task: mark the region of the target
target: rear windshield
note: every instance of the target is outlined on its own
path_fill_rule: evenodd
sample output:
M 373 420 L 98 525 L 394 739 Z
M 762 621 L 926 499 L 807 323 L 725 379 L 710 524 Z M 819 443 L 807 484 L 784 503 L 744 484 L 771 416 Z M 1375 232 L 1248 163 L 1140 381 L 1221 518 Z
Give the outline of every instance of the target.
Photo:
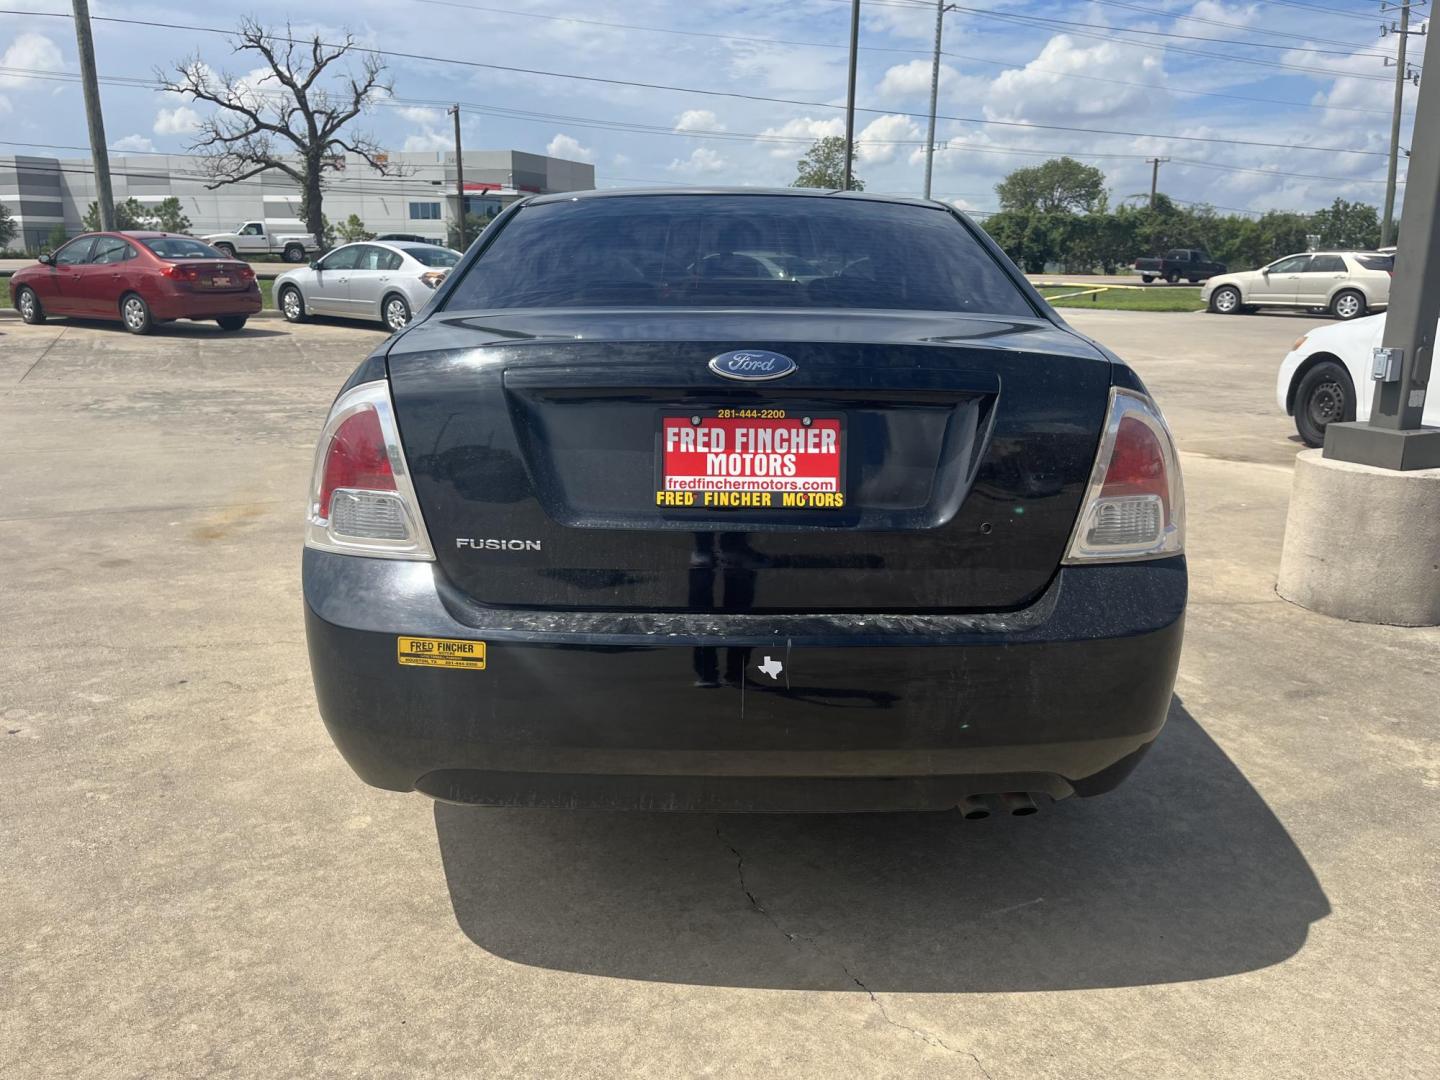
M 220 259 L 227 258 L 220 251 L 198 240 L 182 237 L 141 238 L 141 243 L 158 256 L 167 259 L 180 259 L 193 258 Z
M 1035 310 L 999 264 L 961 222 L 944 211 L 921 206 L 824 197 L 681 194 L 593 198 L 528 206 L 519 210 L 466 273 L 445 305 L 451 309 L 484 310 L 544 307 L 620 307 L 624 306 L 858 308 L 972 312 L 1033 317 Z
M 1380 271 L 1394 271 L 1394 255 L 1373 254 L 1373 255 L 1361 255 L 1355 256 L 1356 261 L 1362 266 L 1368 269 Z
M 446 268 L 455 266 L 460 257 L 458 253 L 447 249 L 436 247 L 426 247 L 424 248 L 408 248 L 404 249 L 408 255 L 425 266 Z

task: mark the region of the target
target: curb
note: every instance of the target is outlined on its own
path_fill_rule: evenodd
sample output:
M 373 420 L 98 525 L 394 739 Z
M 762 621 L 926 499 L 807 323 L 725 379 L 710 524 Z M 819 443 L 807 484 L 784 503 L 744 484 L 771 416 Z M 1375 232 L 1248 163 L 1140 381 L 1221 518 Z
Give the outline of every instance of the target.
M 260 312 L 248 317 L 251 319 L 283 319 L 282 314 L 277 310 L 264 309 Z M 20 321 L 19 312 L 9 308 L 0 308 L 0 320 L 11 320 Z M 65 316 L 57 316 L 58 325 L 66 325 L 69 317 Z M 94 322 L 101 322 L 107 320 L 78 320 L 77 324 L 82 325 Z M 212 321 L 203 319 L 193 321 Z M 182 321 L 192 321 L 190 320 L 178 320 Z

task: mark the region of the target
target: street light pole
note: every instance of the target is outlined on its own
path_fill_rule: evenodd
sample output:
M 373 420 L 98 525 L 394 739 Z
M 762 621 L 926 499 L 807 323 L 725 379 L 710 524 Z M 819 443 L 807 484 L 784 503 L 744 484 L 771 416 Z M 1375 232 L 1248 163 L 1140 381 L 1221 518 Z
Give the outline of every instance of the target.
M 1440 428 L 1421 426 L 1440 312 L 1440 139 L 1416 137 L 1409 160 L 1407 190 L 1389 304 L 1380 347 L 1374 350 L 1371 373 L 1375 388 L 1368 422 L 1331 423 L 1326 427 L 1324 457 L 1396 470 L 1440 468 Z M 1435 131 L 1440 122 L 1440 76 L 1421 79 L 1415 118 L 1415 132 Z
M 852 0 L 852 10 L 849 49 L 849 65 L 846 116 L 845 155 L 843 182 L 843 190 L 850 190 L 853 185 L 854 131 L 854 119 L 860 10 L 860 0 Z
M 454 131 L 457 203 L 457 229 L 459 240 L 459 249 L 463 252 L 467 247 L 466 205 L 463 174 L 463 162 L 461 138 L 460 107 L 458 103 L 451 106 L 447 111 L 454 117 Z
M 1158 171 L 1161 164 L 1166 163 L 1171 159 L 1158 157 L 1147 159 L 1147 163 L 1152 164 L 1152 180 L 1149 197 L 1149 209 L 1154 210 L 1156 206 L 1157 195 L 1158 191 Z
M 932 178 L 935 144 L 939 77 L 940 73 L 943 19 L 947 6 L 944 0 L 936 0 L 936 15 L 933 58 L 931 77 L 928 132 L 926 150 L 923 195 L 924 199 L 930 199 L 932 194 Z
M 90 19 L 87 0 L 72 0 L 75 29 L 96 188 L 96 197 L 101 227 L 106 232 L 116 228 L 115 213 L 99 92 Z
M 1385 199 L 1381 225 L 1381 247 L 1389 246 L 1393 238 L 1393 219 L 1396 190 L 1403 101 L 1403 91 L 1407 75 L 1406 58 L 1410 9 L 1412 0 L 1406 0 L 1400 6 L 1400 22 L 1395 31 L 1398 35 L 1395 82 Z M 1387 5 L 1382 5 L 1382 12 Z

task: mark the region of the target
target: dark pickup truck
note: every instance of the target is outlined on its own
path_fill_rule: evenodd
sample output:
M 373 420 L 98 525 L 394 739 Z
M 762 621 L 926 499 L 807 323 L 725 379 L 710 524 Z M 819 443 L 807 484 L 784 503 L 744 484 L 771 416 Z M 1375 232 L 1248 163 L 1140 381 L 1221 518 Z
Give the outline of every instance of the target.
M 1134 270 L 1140 274 L 1142 282 L 1149 284 L 1159 277 L 1172 284 L 1183 278 L 1193 284 L 1226 272 L 1226 265 L 1211 260 L 1208 252 L 1201 249 L 1173 249 L 1158 257 L 1138 258 L 1134 264 Z

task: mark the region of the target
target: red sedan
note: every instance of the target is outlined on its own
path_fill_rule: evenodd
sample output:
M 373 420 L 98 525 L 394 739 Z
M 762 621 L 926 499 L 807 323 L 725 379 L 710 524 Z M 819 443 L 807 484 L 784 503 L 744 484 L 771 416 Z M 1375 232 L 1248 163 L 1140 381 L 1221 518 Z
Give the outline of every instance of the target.
M 83 234 L 40 258 L 39 264 L 16 272 L 10 280 L 11 301 L 26 323 L 39 324 L 50 315 L 121 321 L 133 334 L 149 333 L 156 324 L 180 319 L 215 320 L 224 331 L 236 331 L 262 309 L 261 294 L 253 271 L 246 263 L 225 258 L 219 251 L 192 237 L 158 232 L 130 231 Z

